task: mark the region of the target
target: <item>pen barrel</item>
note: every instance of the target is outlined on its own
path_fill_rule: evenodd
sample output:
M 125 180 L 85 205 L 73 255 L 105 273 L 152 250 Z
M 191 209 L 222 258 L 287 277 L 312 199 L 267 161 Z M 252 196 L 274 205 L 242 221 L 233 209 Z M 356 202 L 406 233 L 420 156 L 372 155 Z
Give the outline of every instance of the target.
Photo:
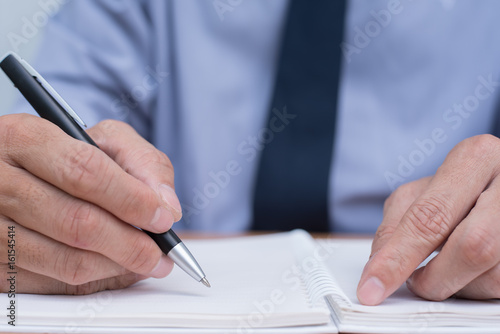
M 33 69 L 33 74 L 28 71 L 12 54 L 5 57 L 0 63 L 0 67 L 41 117 L 48 120 L 61 128 L 65 133 L 74 138 L 98 147 L 97 145 L 76 121 L 73 117 L 43 86 L 44 79 Z M 176 234 L 171 230 L 161 234 L 156 234 L 144 230 L 156 243 L 160 248 L 164 254 L 168 255 L 177 265 L 198 281 L 202 281 L 204 285 L 210 286 L 202 270 L 195 259 Z
M 9 78 L 20 91 L 25 98 L 42 118 L 46 119 L 60 127 L 66 133 L 74 138 L 91 144 L 97 147 L 96 143 L 90 138 L 87 134 L 71 117 L 67 117 L 66 112 L 60 105 L 41 85 L 17 60 L 14 56 L 8 55 L 0 64 L 0 66 Z M 58 109 L 61 112 L 53 112 Z
M 147 231 L 144 230 L 157 244 L 164 253 L 164 254 L 168 254 L 177 244 L 181 243 L 181 242 L 180 238 L 176 235 L 174 231 L 170 230 L 164 233 L 158 234 L 157 234 Z

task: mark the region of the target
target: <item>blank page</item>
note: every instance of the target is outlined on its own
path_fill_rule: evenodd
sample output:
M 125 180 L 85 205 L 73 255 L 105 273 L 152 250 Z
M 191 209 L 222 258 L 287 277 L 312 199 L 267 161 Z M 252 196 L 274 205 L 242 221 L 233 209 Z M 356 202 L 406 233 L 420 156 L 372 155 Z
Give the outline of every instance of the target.
M 330 303 L 335 310 L 340 321 L 339 330 L 349 332 L 391 333 L 396 332 L 414 333 L 429 332 L 435 333 L 442 332 L 450 332 L 455 333 L 471 331 L 471 325 L 475 328 L 474 333 L 487 332 L 497 332 L 500 327 L 500 300 L 489 300 L 479 301 L 451 298 L 445 301 L 439 302 L 428 301 L 418 297 L 408 290 L 405 283 L 391 296 L 381 304 L 377 306 L 365 306 L 360 304 L 356 296 L 356 290 L 363 268 L 369 257 L 371 245 L 371 240 L 336 240 L 332 241 L 321 241 L 333 244 L 338 251 L 325 262 L 339 290 L 329 298 Z
M 296 266 L 296 247 L 301 248 L 303 243 L 310 243 L 310 237 L 301 230 L 289 233 L 261 236 L 225 239 L 203 240 L 188 240 L 186 244 L 203 268 L 213 288 L 207 288 L 176 267 L 166 279 L 150 279 L 140 282 L 129 288 L 117 291 L 106 291 L 86 296 L 64 296 L 18 295 L 19 317 L 18 325 L 106 326 L 179 327 L 238 328 L 244 332 L 249 328 L 327 324 L 330 319 L 330 313 L 324 300 L 313 305 L 301 274 L 293 271 Z

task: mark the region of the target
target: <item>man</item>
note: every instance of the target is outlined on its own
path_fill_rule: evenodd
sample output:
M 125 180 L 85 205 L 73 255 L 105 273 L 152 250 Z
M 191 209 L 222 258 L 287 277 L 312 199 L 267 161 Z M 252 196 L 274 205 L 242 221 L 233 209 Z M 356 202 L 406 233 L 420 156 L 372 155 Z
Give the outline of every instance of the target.
M 158 232 L 165 231 L 182 216 L 182 227 L 203 230 L 230 231 L 251 229 L 253 193 L 260 154 L 270 144 L 271 119 L 267 120 L 287 8 L 286 1 L 219 2 L 203 1 L 165 1 L 75 2 L 67 4 L 50 25 L 36 66 L 92 127 L 87 131 L 105 153 L 71 139 L 48 122 L 28 115 L 14 115 L 1 118 L 2 166 L 2 229 L 15 225 L 20 269 L 19 292 L 50 293 L 84 293 L 127 286 L 144 277 L 165 277 L 173 266 L 150 239 L 130 225 Z M 372 254 L 361 279 L 357 296 L 363 304 L 377 305 L 408 279 L 409 288 L 424 298 L 440 300 L 455 294 L 470 298 L 498 298 L 499 256 L 498 197 L 499 140 L 491 135 L 473 136 L 494 131 L 500 48 L 496 30 L 495 2 L 374 2 L 350 1 L 346 10 L 344 40 L 340 43 L 343 59 L 335 142 L 329 184 L 329 229 L 341 232 L 374 232 L 381 219 Z M 273 105 L 275 136 L 280 137 L 294 120 L 286 105 Z M 420 262 L 443 243 L 441 254 L 427 266 L 414 272 Z M 139 133 L 121 122 L 102 120 L 110 118 L 128 121 Z M 392 189 L 404 183 L 386 200 L 382 219 L 382 204 Z M 154 143 L 158 151 L 139 135 Z M 174 175 L 171 161 L 176 168 L 174 193 Z

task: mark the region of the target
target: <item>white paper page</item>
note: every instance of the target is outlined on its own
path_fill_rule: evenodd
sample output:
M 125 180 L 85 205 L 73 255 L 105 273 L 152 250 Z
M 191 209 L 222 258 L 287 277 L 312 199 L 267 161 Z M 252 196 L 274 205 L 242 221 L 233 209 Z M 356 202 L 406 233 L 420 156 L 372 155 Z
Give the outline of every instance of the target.
M 18 326 L 9 328 L 0 324 L 0 332 L 17 333 L 49 333 L 54 334 L 58 333 L 65 334 L 71 333 L 88 334 L 165 334 L 173 333 L 174 334 L 240 334 L 244 333 L 249 334 L 324 334 L 328 333 L 331 334 L 338 333 L 336 326 L 332 323 L 328 325 L 314 326 L 284 327 L 266 328 L 237 329 L 237 328 L 191 328 L 139 327 L 70 327 L 66 328 L 58 326 Z
M 419 331 L 423 332 L 442 326 L 453 326 L 452 332 L 461 332 L 457 326 L 480 326 L 485 328 L 483 332 L 491 332 L 487 329 L 500 328 L 500 300 L 476 301 L 451 298 L 442 302 L 427 301 L 416 296 L 407 289 L 406 284 L 402 285 L 396 292 L 380 305 L 374 307 L 361 305 L 356 296 L 356 289 L 364 266 L 370 254 L 371 240 L 336 240 L 327 242 L 337 246 L 337 256 L 329 257 L 326 262 L 327 266 L 337 282 L 348 302 L 340 302 L 343 310 L 343 324 L 340 329 L 354 332 L 365 331 L 369 328 L 371 332 L 379 332 L 373 327 L 382 326 L 382 332 L 389 332 L 400 331 L 402 327 L 405 333 Z M 451 329 L 443 328 L 438 332 L 447 332 Z M 367 325 L 363 330 L 362 325 Z
M 269 236 L 211 240 L 193 240 L 186 243 L 203 267 L 212 288 L 207 288 L 177 268 L 165 279 L 148 279 L 129 288 L 117 291 L 107 291 L 85 296 L 64 296 L 18 295 L 18 325 L 30 325 L 63 326 L 69 328 L 79 328 L 87 326 L 134 327 L 172 327 L 237 328 L 244 332 L 248 329 L 263 327 L 325 324 L 330 321 L 329 309 L 312 306 L 303 284 L 296 284 L 299 279 L 292 271 L 295 261 L 292 241 L 294 233 Z M 6 306 L 7 298 L 3 294 L 0 299 Z

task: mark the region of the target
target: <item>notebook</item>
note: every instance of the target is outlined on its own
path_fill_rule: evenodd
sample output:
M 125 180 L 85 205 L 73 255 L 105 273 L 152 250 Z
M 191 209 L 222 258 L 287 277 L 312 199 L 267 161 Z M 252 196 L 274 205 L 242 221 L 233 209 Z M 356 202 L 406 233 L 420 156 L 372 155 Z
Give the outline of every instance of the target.
M 211 290 L 195 281 L 177 268 L 165 279 L 148 279 L 123 290 L 101 292 L 86 296 L 71 296 L 17 295 L 17 319 L 15 327 L 9 326 L 6 319 L 0 324 L 0 331 L 68 333 L 318 333 L 335 333 L 339 331 L 353 333 L 498 333 L 500 326 L 500 301 L 470 301 L 451 299 L 441 303 L 422 300 L 414 296 L 403 286 L 391 297 L 379 306 L 371 307 L 360 305 L 356 298 L 356 286 L 370 251 L 371 240 L 314 240 L 303 230 L 296 231 L 269 235 L 219 239 L 185 241 L 204 269 L 212 285 Z M 0 305 L 8 305 L 7 294 L 1 294 Z

